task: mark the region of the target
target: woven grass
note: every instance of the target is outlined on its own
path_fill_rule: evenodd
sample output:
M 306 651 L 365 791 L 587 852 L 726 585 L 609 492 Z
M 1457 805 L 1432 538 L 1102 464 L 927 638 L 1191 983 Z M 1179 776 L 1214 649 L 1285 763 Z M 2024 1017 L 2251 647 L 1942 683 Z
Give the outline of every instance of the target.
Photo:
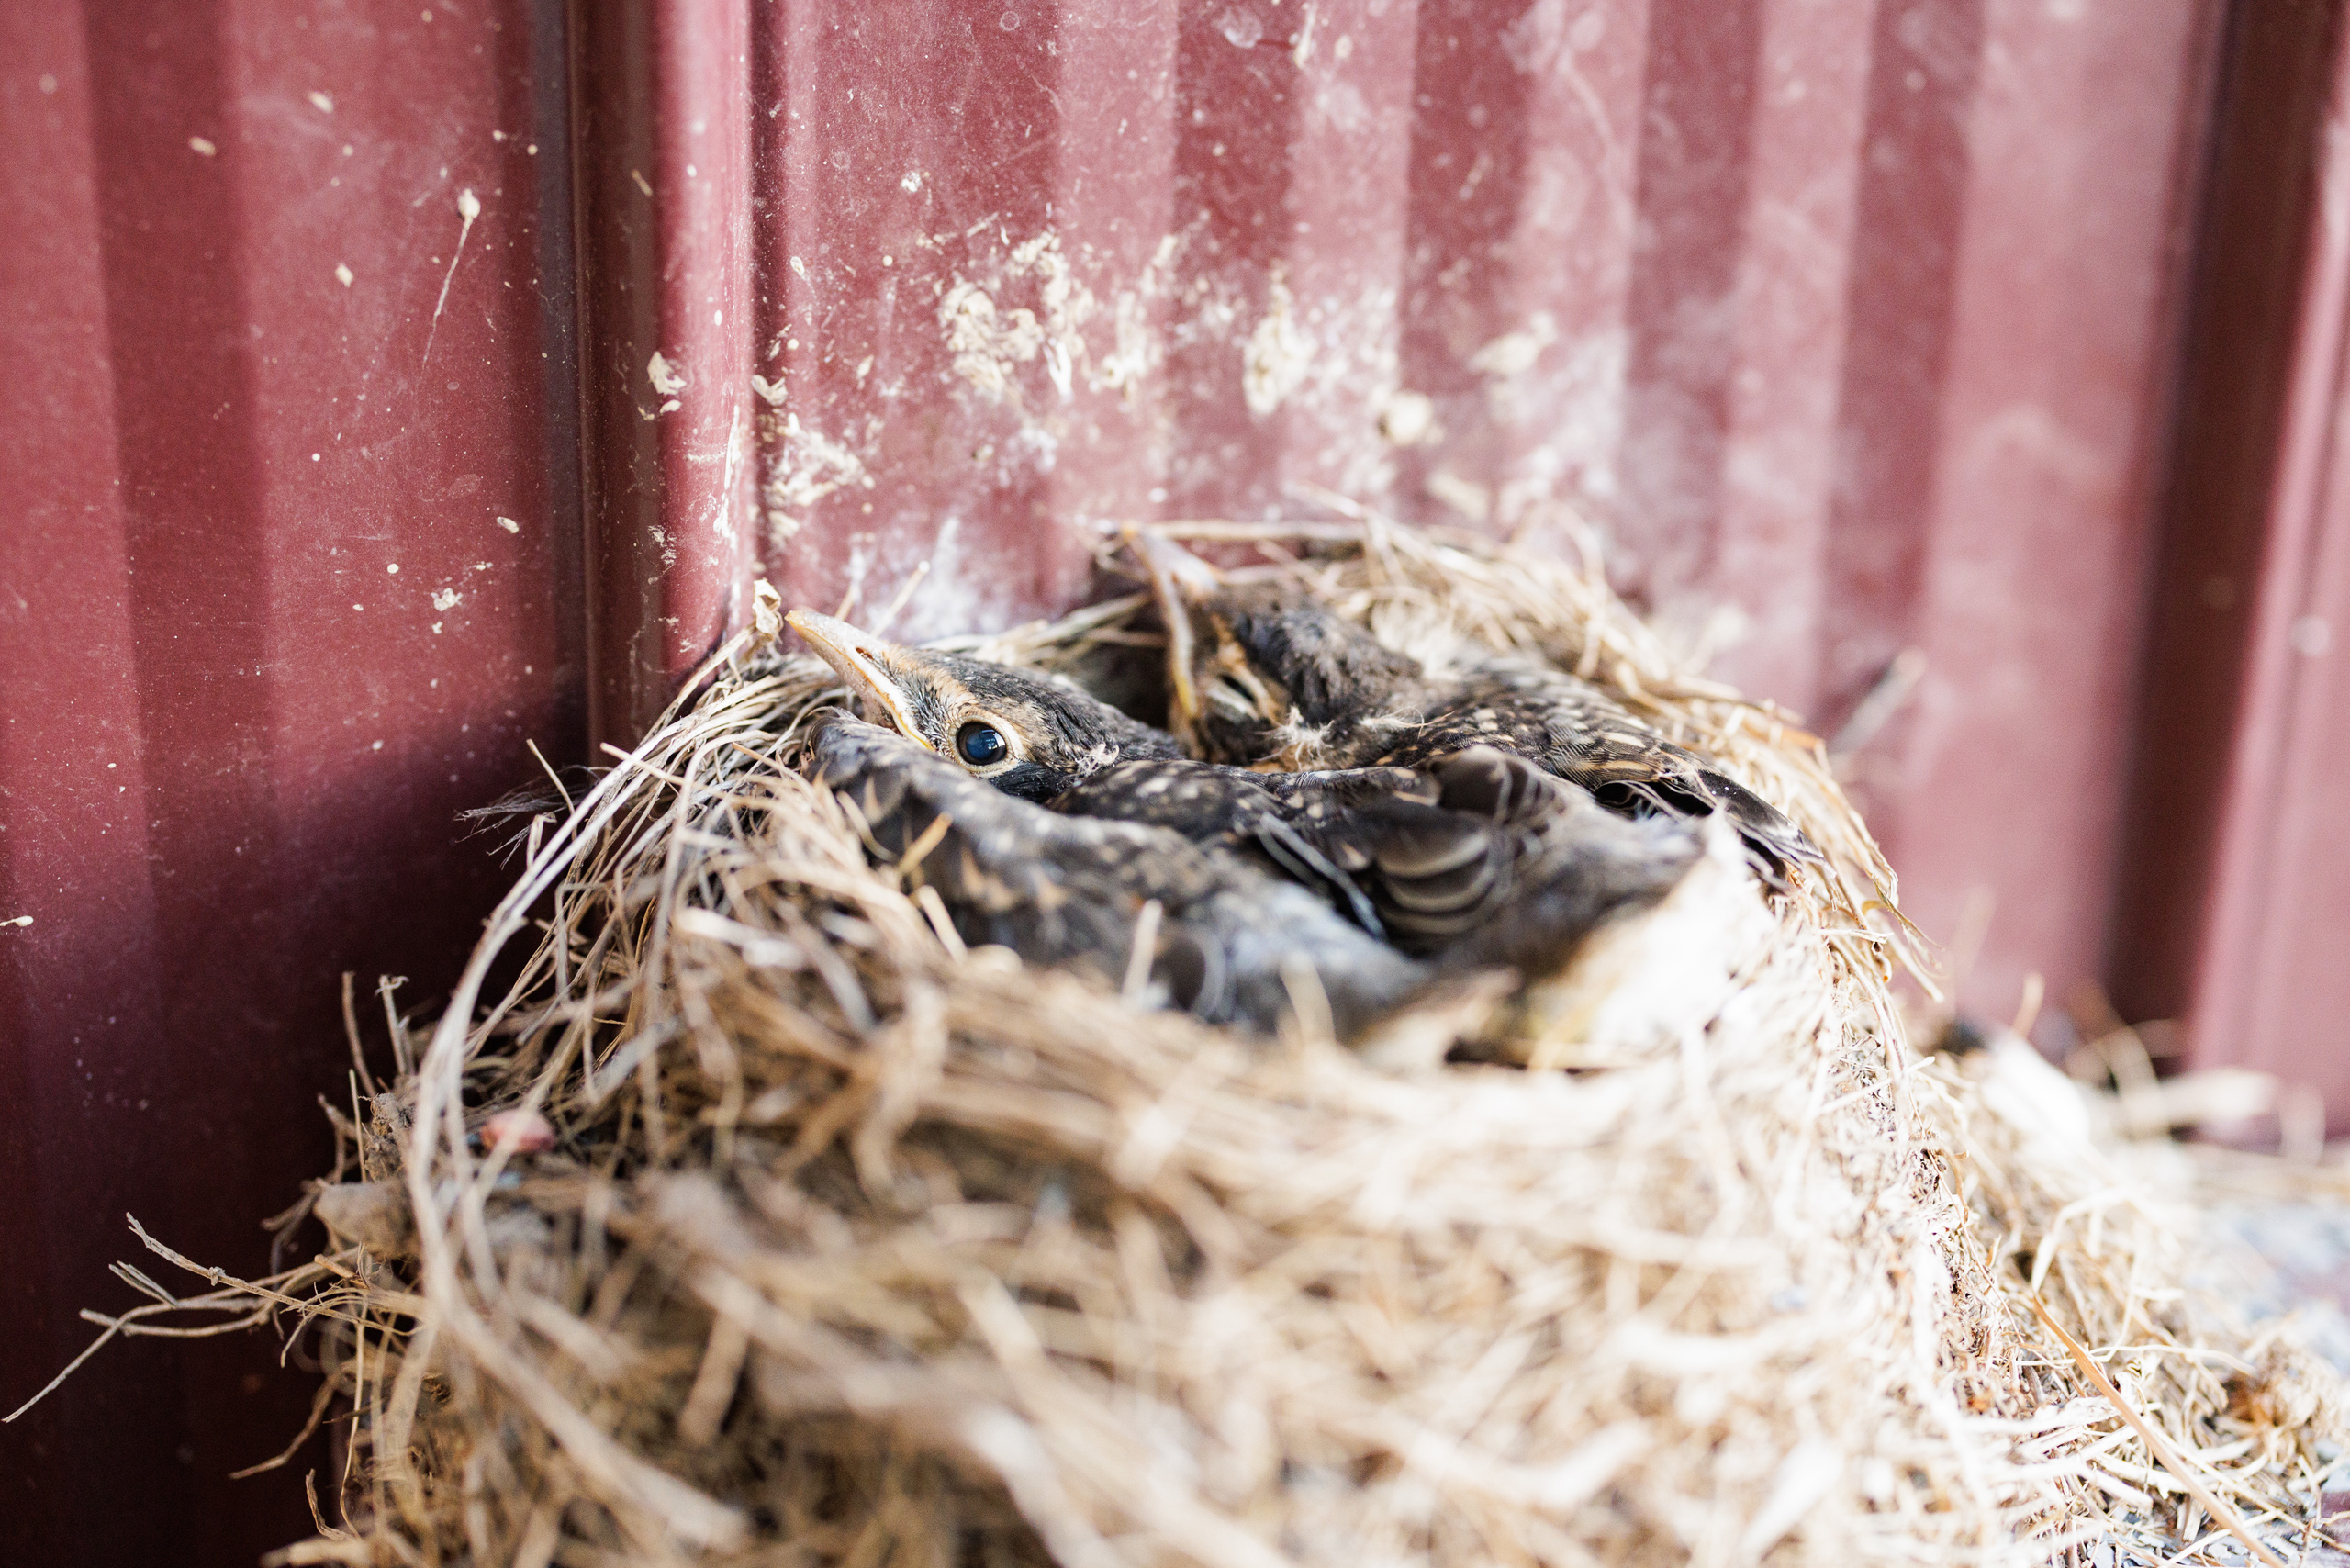
M 1596 577 L 1542 552 L 1354 521 L 1293 528 L 1196 524 L 1406 647 L 1453 638 L 1536 654 L 1584 674 L 1785 808 L 1831 858 L 1773 907 L 1722 852 L 1673 898 L 1501 1012 L 1418 1017 L 1372 1062 L 1295 1020 L 1274 1040 L 1222 1033 L 958 940 L 794 766 L 810 715 L 835 695 L 828 670 L 748 639 L 576 805 L 532 824 L 526 868 L 430 1036 L 397 1039 L 403 1072 L 357 1110 L 320 1209 L 334 1249 L 272 1281 L 221 1283 L 216 1305 L 304 1324 L 330 1370 L 319 1408 L 351 1414 L 299 1562 L 983 1565 L 2037 1562 L 2094 1538 L 2147 1549 L 2305 1520 L 2343 1435 L 2333 1374 L 2274 1335 L 2256 1339 L 2180 1288 L 2182 1225 L 2065 1114 L 2080 1092 L 2005 1050 L 1930 1058 L 1907 1043 L 1894 980 L 1912 958 L 1886 868 L 1807 734 L 1683 671 Z M 1088 676 L 1148 640 L 1147 610 L 1131 598 L 965 649 Z M 1446 1066 L 1441 1046 L 1472 1026 L 1505 1062 Z M 185 1319 L 160 1300 L 125 1327 Z

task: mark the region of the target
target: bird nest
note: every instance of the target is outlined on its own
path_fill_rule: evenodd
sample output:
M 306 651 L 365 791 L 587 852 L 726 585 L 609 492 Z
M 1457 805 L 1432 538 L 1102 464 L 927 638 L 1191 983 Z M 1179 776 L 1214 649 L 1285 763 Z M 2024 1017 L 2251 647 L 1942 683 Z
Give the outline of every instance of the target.
M 812 714 L 839 695 L 830 670 L 747 635 L 585 797 L 531 823 L 527 864 L 430 1036 L 394 1027 L 401 1070 L 342 1126 L 344 1155 L 316 1197 L 335 1250 L 193 1304 L 291 1315 L 328 1366 L 319 1411 L 346 1413 L 315 1537 L 280 1560 L 364 1563 L 1218 1564 L 2031 1562 L 2092 1537 L 2186 1541 L 2309 1518 L 2339 1435 L 2333 1373 L 2277 1338 L 2249 1338 L 2186 1294 L 2172 1217 L 2047 1110 L 2076 1091 L 2009 1050 L 1936 1057 L 1908 1047 L 1894 984 L 1909 958 L 1889 872 L 1809 735 L 1683 670 L 1598 578 L 1547 554 L 1363 521 L 1290 527 L 1196 526 L 1394 641 L 1436 625 L 1574 669 L 1783 808 L 1827 855 L 1768 902 L 1731 852 L 1502 1009 L 1447 998 L 1396 1020 L 1367 1058 L 1299 1007 L 1275 1039 L 1220 1030 L 960 939 L 939 911 L 793 763 Z M 1119 688 L 1153 625 L 1139 594 L 960 648 Z

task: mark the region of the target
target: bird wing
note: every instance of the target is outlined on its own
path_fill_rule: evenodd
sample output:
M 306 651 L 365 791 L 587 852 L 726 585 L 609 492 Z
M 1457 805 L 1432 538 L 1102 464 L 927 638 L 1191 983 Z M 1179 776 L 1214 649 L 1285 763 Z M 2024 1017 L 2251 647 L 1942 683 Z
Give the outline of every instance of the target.
M 1695 842 L 1685 834 L 1642 831 L 1595 807 L 1588 797 L 1516 753 L 1480 745 L 1442 758 L 1425 770 L 1382 767 L 1270 775 L 1201 763 L 1135 762 L 1107 769 L 1053 802 L 1055 812 L 1148 824 L 1180 834 L 1195 846 L 1239 853 L 1259 868 L 1315 892 L 1360 927 L 1415 955 L 1544 965 L 1561 958 L 1594 924 L 1622 905 L 1662 895 L 1695 855 Z
M 1621 909 L 1652 902 L 1673 887 L 1699 853 L 1695 839 L 1671 822 L 1632 823 L 1600 809 L 1584 790 L 1564 784 L 1519 754 L 1478 745 L 1438 759 L 1415 779 L 1418 788 L 1364 799 L 1346 809 L 1298 820 L 1299 831 L 1366 889 L 1393 941 L 1454 968 L 1504 963 L 1530 971 L 1554 967 L 1600 921 Z
M 1208 1022 L 1235 1022 L 1270 1032 L 1293 1004 L 1290 991 L 1302 969 L 1317 980 L 1341 1034 L 1360 1028 L 1406 999 L 1431 977 L 1427 969 L 1353 924 L 1312 891 L 1267 874 L 1232 854 L 1198 845 L 1169 826 L 1054 812 L 997 791 L 956 766 L 886 730 L 838 718 L 819 730 L 812 743 L 814 777 L 850 802 L 865 821 L 876 856 L 938 893 L 966 942 L 1004 945 L 1032 962 L 1087 968 L 1112 982 L 1128 972 L 1144 907 L 1155 902 L 1162 911 L 1147 971 L 1158 994 Z M 1156 801 L 1178 792 L 1172 786 L 1140 798 Z
M 1510 843 L 1508 883 L 1491 895 L 1488 909 L 1444 955 L 1448 963 L 1460 968 L 1506 964 L 1530 975 L 1556 970 L 1601 924 L 1661 902 L 1703 857 L 1703 844 L 1680 819 L 1667 815 L 1631 819 L 1606 810 L 1586 790 L 1561 783 L 1516 755 L 1479 746 L 1451 756 L 1436 767 L 1445 806 L 1467 816 L 1485 812 Z
M 1189 760 L 1144 760 L 1113 766 L 1087 778 L 1052 801 L 1050 809 L 1062 814 L 1144 823 L 1175 832 L 1195 846 L 1234 853 L 1314 891 L 1373 936 L 1384 934 L 1376 908 L 1345 868 L 1330 860 L 1308 836 L 1291 825 L 1290 817 L 1302 810 L 1292 791 L 1275 787 L 1276 776 Z M 1403 770 L 1385 770 L 1395 780 L 1410 781 L 1416 777 Z
M 1382 762 L 1420 767 L 1479 745 L 1507 750 L 1536 761 L 1555 777 L 1584 788 L 1601 804 L 1621 814 L 1696 818 L 1723 811 L 1736 826 L 1758 873 L 1774 889 L 1784 889 L 1790 868 L 1823 858 L 1801 829 L 1759 795 L 1726 777 L 1707 759 L 1665 739 L 1597 689 L 1559 670 L 1514 660 L 1494 660 L 1469 671 L 1456 689 L 1447 690 Z

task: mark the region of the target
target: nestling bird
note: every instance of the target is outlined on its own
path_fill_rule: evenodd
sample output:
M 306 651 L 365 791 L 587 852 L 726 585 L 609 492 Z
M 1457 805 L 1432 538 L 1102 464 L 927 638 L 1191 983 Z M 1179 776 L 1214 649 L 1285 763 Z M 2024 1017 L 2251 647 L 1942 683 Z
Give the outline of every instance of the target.
M 1776 809 L 1695 753 L 1667 741 L 1588 682 L 1532 660 L 1486 653 L 1437 674 L 1321 604 L 1277 584 L 1228 584 L 1208 565 L 1163 535 L 1135 528 L 1128 534 L 1147 571 L 1167 627 L 1171 728 L 1204 758 L 1243 767 L 1300 768 L 1422 767 L 1479 745 L 1519 756 L 1623 815 L 1694 819 L 1722 812 L 1735 824 L 1759 874 L 1781 889 L 1792 866 L 1821 858 L 1807 836 Z
M 898 645 L 834 618 L 802 610 L 790 611 L 786 621 L 846 682 L 868 722 L 887 725 L 1004 792 L 1072 814 L 1136 821 L 1174 829 L 1195 843 L 1253 854 L 1267 865 L 1315 886 L 1375 934 L 1379 927 L 1370 903 L 1344 875 L 1287 829 L 1285 802 L 1263 790 L 1252 775 L 1189 761 L 1172 739 L 1068 683 L 1042 673 Z
M 855 805 L 879 852 L 911 881 L 936 890 L 965 943 L 1007 946 L 1029 962 L 1082 968 L 1210 1021 L 1271 1030 L 1304 984 L 1318 985 L 1337 1032 L 1350 1036 L 1426 987 L 1438 972 L 1390 946 L 1336 912 L 1316 894 L 1162 827 L 1055 813 L 979 781 L 970 771 L 894 731 L 840 716 L 814 735 L 815 778 Z
M 1417 769 L 1387 767 L 1302 773 L 1257 772 L 1205 764 L 1114 764 L 1054 803 L 1055 811 L 1167 825 L 1196 842 L 1262 846 L 1274 864 L 1402 948 L 1459 968 L 1502 965 L 1529 971 L 1555 966 L 1604 918 L 1652 902 L 1671 889 L 1699 855 L 1695 838 L 1670 821 L 1635 823 L 1605 812 L 1583 792 L 1550 777 L 1520 757 L 1488 747 L 1470 747 Z
M 845 622 L 805 610 L 793 610 L 785 620 L 843 678 L 868 722 L 891 727 L 911 740 L 950 759 L 1005 793 L 1039 802 L 1052 800 L 1113 762 L 1183 757 L 1175 740 L 1054 677 L 993 663 L 907 648 L 863 632 Z
M 1501 964 L 1528 969 L 1553 964 L 1603 918 L 1662 896 L 1697 855 L 1695 840 L 1663 823 L 1639 827 L 1607 815 L 1523 760 L 1489 748 L 1467 748 L 1424 769 L 1377 767 L 1288 774 L 1259 772 L 1181 758 L 1171 741 L 1066 683 L 1030 672 L 900 647 L 824 616 L 794 610 L 789 622 L 846 679 L 868 715 L 979 778 L 1066 815 L 1147 825 L 1313 890 L 1364 930 L 1455 968 Z

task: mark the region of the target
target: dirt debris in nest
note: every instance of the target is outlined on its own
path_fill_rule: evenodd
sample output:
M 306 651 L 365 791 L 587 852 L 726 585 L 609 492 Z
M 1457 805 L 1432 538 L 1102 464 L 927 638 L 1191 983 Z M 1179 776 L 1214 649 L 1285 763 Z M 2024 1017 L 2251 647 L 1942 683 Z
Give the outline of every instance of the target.
M 399 1037 L 402 1075 L 340 1125 L 356 1157 L 315 1194 L 332 1248 L 299 1269 L 183 1301 L 156 1286 L 108 1335 L 219 1314 L 223 1330 L 270 1318 L 307 1334 L 329 1371 L 319 1410 L 349 1412 L 314 1536 L 281 1561 L 364 1563 L 1154 1564 L 2015 1562 L 2257 1536 L 2298 1542 L 2344 1438 L 2337 1377 L 2275 1331 L 2253 1337 L 2188 1290 L 2177 1217 L 2075 1116 L 2085 1091 L 2009 1050 L 1929 1056 L 1907 1046 L 1892 982 L 1911 958 L 1886 868 L 1807 734 L 1673 664 L 1597 578 L 1534 551 L 1357 519 L 1307 525 L 1191 524 L 1190 537 L 1261 543 L 1271 566 L 1400 647 L 1460 636 L 1574 668 L 1785 810 L 1830 857 L 1769 911 L 1741 878 L 1611 936 L 1568 1005 L 1523 1007 L 1517 1056 L 1542 1065 L 1378 1068 L 1294 1024 L 1277 1041 L 1219 1032 L 959 940 L 791 765 L 831 674 L 748 640 L 573 808 L 531 825 L 527 864 L 430 1038 Z M 1148 633 L 1138 595 L 962 649 L 1086 675 Z M 537 946 L 502 995 L 483 989 L 498 956 L 528 936 Z

